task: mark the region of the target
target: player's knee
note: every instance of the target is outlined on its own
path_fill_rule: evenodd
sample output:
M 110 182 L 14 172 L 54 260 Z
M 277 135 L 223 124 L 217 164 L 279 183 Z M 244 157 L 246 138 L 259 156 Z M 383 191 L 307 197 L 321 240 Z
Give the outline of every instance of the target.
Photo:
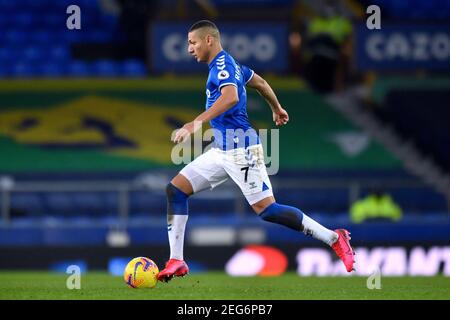
M 262 209 L 260 215 L 259 213 L 260 218 L 264 220 L 264 221 L 273 222 L 276 220 L 277 210 L 276 211 L 277 203 L 273 203 L 271 204 L 265 208 Z
M 256 214 L 260 215 L 261 214 L 265 211 L 268 206 L 271 206 L 266 204 L 262 204 L 256 203 L 258 204 L 254 204 L 253 203 L 252 208 Z
M 275 203 L 276 203 L 274 197 L 272 196 L 268 197 L 267 197 L 253 204 L 252 203 L 252 208 L 256 214 L 260 215 L 261 213 L 265 211 Z
M 170 202 L 178 202 L 186 200 L 189 196 L 190 195 L 188 195 L 176 187 L 171 183 L 168 183 L 166 187 L 166 192 L 167 200 Z
M 188 215 L 188 195 L 176 187 L 171 183 L 166 186 L 167 202 L 167 216 L 176 215 Z

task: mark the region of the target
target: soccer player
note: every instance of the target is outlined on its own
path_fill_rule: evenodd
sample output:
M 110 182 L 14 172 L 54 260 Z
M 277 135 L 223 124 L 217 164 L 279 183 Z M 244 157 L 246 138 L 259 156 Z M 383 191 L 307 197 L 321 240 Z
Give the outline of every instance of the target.
M 183 252 L 185 227 L 188 219 L 188 196 L 206 189 L 211 189 L 224 182 L 230 177 L 240 188 L 249 203 L 258 216 L 263 220 L 279 224 L 311 236 L 329 245 L 343 262 L 348 272 L 353 270 L 354 252 L 349 242 L 350 238 L 348 230 L 343 229 L 329 230 L 312 219 L 297 208 L 277 203 L 274 197 L 270 181 L 265 166 L 262 146 L 256 132 L 249 123 L 246 108 L 246 86 L 255 89 L 267 102 L 273 113 L 273 120 L 277 126 L 287 125 L 289 118 L 288 114 L 281 106 L 273 90 L 265 80 L 248 67 L 240 64 L 221 47 L 219 30 L 212 21 L 202 20 L 192 25 L 188 33 L 188 51 L 199 62 L 208 63 L 209 75 L 206 86 L 206 110 L 192 121 L 186 124 L 174 134 L 173 141 L 179 143 L 186 141 L 195 131 L 200 129 L 202 123 L 209 122 L 214 131 L 214 147 L 201 155 L 182 169 L 167 186 L 167 215 L 170 258 L 158 276 L 159 281 L 167 282 L 175 276 L 185 276 L 189 271 L 188 264 L 184 261 Z

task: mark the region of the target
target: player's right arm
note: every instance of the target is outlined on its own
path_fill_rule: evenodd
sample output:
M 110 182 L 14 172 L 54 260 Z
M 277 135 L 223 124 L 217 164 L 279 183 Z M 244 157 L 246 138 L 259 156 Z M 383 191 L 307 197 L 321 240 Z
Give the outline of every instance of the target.
M 247 86 L 248 86 L 254 89 L 266 100 L 270 107 L 273 113 L 273 119 L 276 125 L 285 125 L 289 121 L 289 117 L 287 112 L 282 108 L 273 90 L 266 80 L 261 77 L 258 74 L 254 73 L 251 79 L 247 82 Z

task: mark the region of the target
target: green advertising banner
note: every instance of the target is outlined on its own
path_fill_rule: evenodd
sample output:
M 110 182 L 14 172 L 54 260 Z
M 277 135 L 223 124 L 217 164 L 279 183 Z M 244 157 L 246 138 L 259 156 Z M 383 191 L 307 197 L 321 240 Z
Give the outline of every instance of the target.
M 171 152 L 174 145 L 170 140 L 171 133 L 203 111 L 205 102 L 204 82 L 199 80 L 176 82 L 172 79 L 156 80 L 75 81 L 71 80 L 53 81 L 12 81 L 0 83 L 0 172 L 61 172 L 94 171 L 134 171 L 176 166 L 171 162 Z M 279 130 L 280 152 L 280 168 L 317 169 L 383 168 L 399 167 L 400 163 L 381 146 L 337 113 L 318 96 L 303 88 L 289 83 L 279 83 L 275 87 L 279 100 L 290 115 L 290 123 Z M 249 88 L 248 93 L 248 115 L 256 130 L 276 128 L 272 121 L 272 114 L 264 99 Z

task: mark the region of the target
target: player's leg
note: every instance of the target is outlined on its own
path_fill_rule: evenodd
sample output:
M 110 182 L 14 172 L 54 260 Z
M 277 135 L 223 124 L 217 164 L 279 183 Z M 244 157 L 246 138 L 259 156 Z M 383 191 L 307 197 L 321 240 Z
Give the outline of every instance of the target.
M 337 233 L 324 227 L 309 217 L 296 207 L 277 203 L 273 196 L 264 198 L 262 200 L 258 200 L 258 195 L 256 193 L 249 198 L 253 201 L 258 201 L 251 204 L 253 209 L 262 219 L 266 221 L 283 225 L 288 227 L 294 230 L 303 232 L 306 235 L 310 235 L 319 240 L 331 246 L 338 238 Z
M 304 233 L 322 241 L 335 249 L 341 259 L 343 251 L 352 253 L 351 258 L 347 257 L 343 260 L 348 270 L 353 268 L 353 252 L 348 242 L 349 239 L 347 231 L 333 231 L 326 228 L 315 221 L 306 215 L 299 209 L 295 207 L 277 203 L 273 195 L 272 188 L 263 159 L 262 146 L 259 145 L 248 148 L 245 152 L 252 155 L 246 154 L 241 151 L 236 150 L 233 155 L 228 157 L 226 164 L 226 169 L 231 178 L 238 184 L 247 200 L 254 210 L 263 220 L 279 224 Z M 336 246 L 348 244 L 348 250 L 342 250 Z M 252 159 L 252 163 L 247 163 L 248 159 Z
M 167 207 L 167 226 L 170 251 L 170 258 L 166 263 L 165 268 L 158 273 L 158 280 L 165 282 L 171 280 L 173 276 L 185 276 L 190 270 L 184 260 L 183 254 L 184 246 L 184 237 L 185 229 L 188 218 L 188 197 L 193 193 L 193 189 L 188 179 L 181 174 L 177 174 L 166 187 Z
M 354 271 L 354 252 L 349 242 L 350 238 L 350 233 L 344 229 L 338 229 L 333 231 L 323 226 L 305 214 L 299 209 L 295 207 L 281 204 L 278 204 L 273 197 L 267 197 L 252 204 L 251 205 L 254 210 L 263 220 L 283 225 L 295 230 L 303 232 L 305 235 L 309 235 L 329 245 L 343 262 L 348 272 Z M 258 199 L 256 194 L 249 198 L 254 201 Z
M 168 235 L 170 247 L 170 259 L 183 260 L 184 238 L 185 229 L 188 218 L 188 197 L 193 194 L 193 189 L 191 184 L 186 177 L 179 173 L 171 181 L 166 187 L 167 205 L 167 221 Z
M 165 282 L 171 280 L 173 276 L 183 276 L 187 274 L 189 269 L 183 257 L 185 228 L 188 220 L 188 197 L 193 194 L 216 186 L 226 180 L 226 174 L 221 168 L 217 167 L 213 151 L 208 151 L 183 168 L 178 175 L 176 175 L 166 187 L 167 201 L 167 218 L 168 234 L 170 249 L 170 258 L 166 264 L 165 268 L 158 274 L 158 280 Z

